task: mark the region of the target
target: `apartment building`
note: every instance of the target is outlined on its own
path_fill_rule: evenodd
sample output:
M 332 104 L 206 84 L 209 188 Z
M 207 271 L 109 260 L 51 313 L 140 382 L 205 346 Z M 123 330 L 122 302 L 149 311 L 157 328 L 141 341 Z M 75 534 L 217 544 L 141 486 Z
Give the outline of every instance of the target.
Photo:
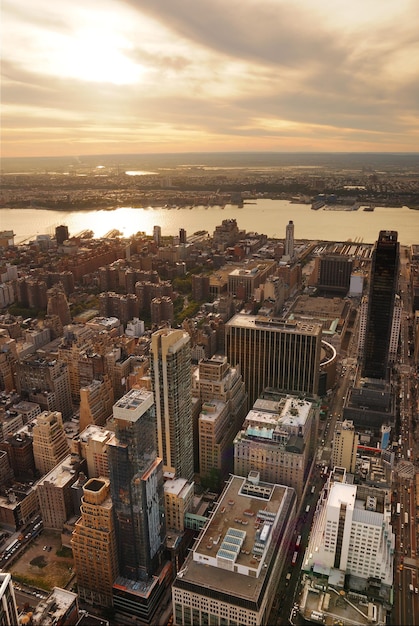
M 36 469 L 41 476 L 52 470 L 60 461 L 68 455 L 69 449 L 66 435 L 63 427 L 62 416 L 60 412 L 56 411 L 43 411 L 37 418 L 32 430 L 33 444 L 33 452 Z
M 88 480 L 83 489 L 81 516 L 76 523 L 71 542 L 77 578 L 77 588 L 80 599 L 85 602 L 99 606 L 112 606 L 112 586 L 118 575 L 117 546 L 109 479 L 100 477 Z

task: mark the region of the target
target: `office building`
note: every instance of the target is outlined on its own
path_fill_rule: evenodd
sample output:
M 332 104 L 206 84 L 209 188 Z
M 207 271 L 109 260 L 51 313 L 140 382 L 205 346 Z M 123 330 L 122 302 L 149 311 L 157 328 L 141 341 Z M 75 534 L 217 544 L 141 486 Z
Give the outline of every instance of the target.
M 228 274 L 228 294 L 242 300 L 249 300 L 253 299 L 256 289 L 266 281 L 269 276 L 273 275 L 276 269 L 276 262 L 272 260 L 266 260 L 262 263 L 252 263 L 246 267 L 241 266 L 234 269 Z
M 225 477 L 227 472 L 233 472 L 233 439 L 241 427 L 246 414 L 247 404 L 247 395 L 239 367 L 232 367 L 228 362 L 226 357 L 221 355 L 215 355 L 208 359 L 204 358 L 200 360 L 192 375 L 192 393 L 201 403 L 203 412 L 194 425 L 194 451 L 202 460 L 202 466 L 198 457 L 195 464 L 204 475 L 214 469 L 219 472 L 220 477 Z M 210 459 L 214 457 L 214 465 Z
M 8 460 L 12 469 L 14 476 L 17 481 L 26 482 L 34 480 L 36 473 L 33 449 L 33 439 L 27 432 L 23 431 L 12 435 L 8 435 L 4 442 L 0 442 L 0 450 L 7 452 Z
M 189 334 L 183 331 L 166 328 L 153 333 L 151 340 L 151 373 L 157 422 L 158 452 L 159 457 L 163 459 L 164 471 L 168 478 L 180 477 L 192 482 L 194 477 L 193 454 L 193 439 L 191 377 L 191 348 Z
M 24 485 L 15 483 L 8 490 L 6 495 L 0 495 L 0 525 L 13 531 L 17 530 L 27 524 L 35 515 L 39 514 L 40 509 L 36 485 Z
M 247 478 L 231 475 L 210 518 L 202 530 L 195 545 L 177 575 L 172 587 L 172 598 L 175 624 L 210 624 L 217 626 L 224 624 L 237 624 L 256 626 L 269 623 L 268 619 L 293 532 L 296 506 L 296 498 L 294 490 L 284 486 L 261 482 L 257 474 L 253 473 Z
M 317 288 L 323 293 L 332 293 L 346 295 L 350 287 L 351 276 L 353 267 L 353 263 L 352 259 L 342 255 L 325 255 L 316 259 L 318 265 Z
M 293 259 L 294 255 L 294 224 L 292 220 L 290 220 L 286 227 L 286 233 L 284 251 L 285 256 L 289 258 L 289 259 Z
M 237 428 L 231 418 L 228 403 L 213 399 L 202 404 L 198 422 L 199 430 L 199 472 L 202 485 L 213 491 L 218 492 L 223 482 L 233 470 L 233 440 L 237 432 Z
M 9 461 L 8 454 L 5 450 L 0 450 L 0 491 L 4 492 L 6 488 L 12 484 L 14 477 L 14 473 Z
M 81 516 L 76 523 L 71 542 L 77 580 L 78 595 L 82 601 L 99 606 L 112 606 L 112 586 L 118 575 L 117 551 L 112 502 L 110 495 L 110 483 L 108 478 L 92 478 L 83 487 Z
M 396 415 L 396 404 L 393 390 L 389 382 L 382 379 L 361 379 L 348 391 L 343 410 L 343 416 L 344 420 L 351 420 L 357 429 L 373 431 L 378 438 L 383 424 L 393 425 Z
M 402 311 L 402 303 L 399 295 L 396 293 L 394 300 L 393 314 L 391 326 L 390 338 L 388 348 L 388 364 L 394 363 L 397 359 L 397 353 L 399 345 Z M 365 345 L 368 316 L 368 308 L 369 300 L 368 296 L 363 296 L 361 303 L 359 320 L 358 349 L 358 354 L 360 359 L 362 359 L 365 353 Z
M 182 244 L 186 244 L 187 242 L 187 233 L 185 229 L 184 228 L 180 228 L 179 231 L 179 243 Z
M 18 371 L 17 380 L 19 392 L 27 395 L 29 400 L 33 402 L 37 402 L 43 410 L 56 411 L 60 411 L 64 420 L 69 419 L 73 414 L 72 406 L 69 373 L 67 364 L 55 359 L 45 359 L 34 355 L 25 358 L 21 360 L 18 366 Z
M 153 239 L 157 246 L 160 246 L 161 244 L 161 227 L 157 225 L 156 224 L 153 228 Z
M 109 376 L 105 375 L 99 380 L 94 380 L 87 386 L 80 388 L 80 431 L 84 430 L 89 424 L 94 424 L 103 426 L 108 418 L 112 415 L 112 409 L 114 402 L 114 394 L 112 385 Z
M 249 398 L 249 403 L 251 407 L 264 389 L 271 388 L 290 393 L 300 393 L 314 397 L 318 392 L 321 351 L 322 328 L 320 324 L 301 321 L 296 322 L 239 313 L 225 324 L 226 353 L 229 362 L 233 365 L 239 364 Z
M 115 437 L 113 432 L 97 425 L 90 424 L 76 437 L 71 440 L 71 452 L 77 454 L 86 461 L 88 478 L 101 477 L 109 477 L 108 449 L 107 447 L 109 440 Z
M 1 626 L 15 626 L 19 623 L 16 600 L 13 585 L 11 574 L 0 571 L 0 622 Z
M 65 431 L 64 431 L 61 413 L 57 411 L 44 411 L 36 418 L 36 422 L 32 429 L 33 445 L 33 453 L 36 469 L 39 473 L 42 476 L 50 471 L 69 454 L 69 448 Z
M 335 432 L 332 447 L 332 460 L 331 458 L 332 467 L 336 466 L 345 468 L 348 473 L 354 473 L 356 465 L 356 457 L 359 440 L 358 434 L 355 430 L 353 422 L 349 420 L 345 420 L 336 422 Z
M 380 231 L 378 240 L 375 245 L 372 258 L 365 339 L 362 369 L 362 376 L 371 378 L 382 379 L 387 379 L 390 342 L 393 320 L 394 304 L 398 281 L 399 255 L 399 245 L 396 231 Z
M 155 572 L 161 563 L 165 534 L 163 478 L 162 461 L 156 454 L 156 419 L 152 392 L 142 389 L 132 389 L 113 406 L 115 437 L 108 442 L 108 454 L 111 494 L 114 510 L 118 551 L 119 572 L 122 577 L 133 580 L 146 579 Z
M 71 323 L 71 318 L 70 309 L 64 289 L 63 284 L 59 283 L 52 286 L 47 292 L 47 314 L 51 316 L 54 315 L 58 316 L 63 326 L 67 325 Z
M 224 250 L 225 247 L 233 245 L 238 242 L 241 237 L 245 235 L 245 231 L 240 231 L 238 228 L 236 219 L 224 219 L 221 225 L 217 225 L 213 233 L 213 243 L 214 247 L 219 249 Z
M 39 504 L 44 525 L 44 528 L 53 530 L 62 531 L 65 522 L 75 513 L 74 504 L 71 488 L 73 484 L 77 481 L 79 472 L 84 470 L 85 465 L 77 455 L 69 455 L 38 482 L 37 489 Z
M 61 245 L 65 241 L 69 239 L 69 231 L 67 226 L 65 225 L 60 225 L 55 228 L 55 236 L 57 245 Z
M 253 408 L 246 417 L 242 428 L 234 440 L 234 471 L 236 475 L 246 476 L 252 471 L 258 471 L 262 481 L 284 485 L 294 488 L 299 498 L 302 495 L 313 456 L 318 422 L 317 409 L 313 403 L 293 396 L 269 393 L 257 400 Z
M 55 586 L 46 599 L 42 599 L 36 606 L 31 618 L 26 622 L 34 626 L 73 626 L 79 623 L 79 615 L 78 597 L 76 593 Z
M 174 530 L 182 533 L 185 529 L 185 516 L 187 512 L 192 512 L 194 504 L 194 487 L 193 483 L 189 483 L 183 478 L 170 479 L 165 481 L 164 486 L 166 524 L 167 530 Z
M 303 562 L 303 569 L 307 571 L 318 571 L 327 576 L 333 576 L 333 570 L 340 570 L 343 575 L 366 580 L 373 578 L 377 580 L 380 585 L 389 586 L 393 585 L 395 538 L 391 524 L 391 504 L 387 496 L 387 491 L 367 486 L 346 483 L 346 471 L 342 468 L 335 468 L 330 477 L 319 499 L 314 517 L 309 540 Z

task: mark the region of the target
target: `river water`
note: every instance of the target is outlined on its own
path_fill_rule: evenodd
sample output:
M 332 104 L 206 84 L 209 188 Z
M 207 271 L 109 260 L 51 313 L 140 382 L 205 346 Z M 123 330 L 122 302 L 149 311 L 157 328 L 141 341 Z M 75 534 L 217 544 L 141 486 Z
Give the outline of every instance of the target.
M 245 203 L 242 208 L 232 205 L 206 207 L 202 206 L 177 208 L 138 208 L 128 207 L 109 210 L 92 210 L 67 212 L 39 209 L 0 209 L 0 230 L 14 230 L 16 245 L 42 234 L 54 235 L 55 227 L 62 224 L 68 227 L 70 236 L 74 236 L 87 229 L 92 230 L 95 237 L 102 237 L 115 228 L 126 237 L 141 231 L 151 236 L 154 224 L 161 226 L 163 236 L 179 234 L 179 229 L 184 228 L 189 236 L 199 230 L 207 230 L 211 236 L 215 228 L 225 219 L 236 218 L 239 229 L 265 234 L 270 237 L 284 238 L 286 225 L 292 219 L 295 225 L 294 234 L 296 239 L 319 239 L 333 241 L 356 241 L 373 244 L 377 239 L 380 230 L 397 230 L 400 243 L 404 245 L 419 244 L 419 211 L 406 208 L 376 207 L 373 212 L 349 211 L 312 210 L 310 205 L 294 204 L 286 200 L 259 199 L 253 203 Z

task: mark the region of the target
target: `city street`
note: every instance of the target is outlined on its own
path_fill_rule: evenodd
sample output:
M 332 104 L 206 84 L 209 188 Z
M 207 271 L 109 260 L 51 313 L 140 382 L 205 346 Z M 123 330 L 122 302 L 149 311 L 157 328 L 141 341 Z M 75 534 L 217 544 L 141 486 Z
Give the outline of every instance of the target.
M 400 340 L 401 348 L 397 370 L 400 377 L 400 433 L 393 487 L 393 527 L 396 537 L 395 579 L 394 583 L 395 601 L 393 612 L 393 623 L 412 625 L 419 623 L 419 613 L 418 530 L 416 504 L 416 483 L 415 478 L 419 448 L 416 433 L 416 419 L 417 414 L 416 393 L 414 398 L 411 390 L 417 383 L 411 361 L 410 349 L 411 299 L 409 284 L 409 261 L 402 252 L 400 260 L 400 292 L 403 303 Z

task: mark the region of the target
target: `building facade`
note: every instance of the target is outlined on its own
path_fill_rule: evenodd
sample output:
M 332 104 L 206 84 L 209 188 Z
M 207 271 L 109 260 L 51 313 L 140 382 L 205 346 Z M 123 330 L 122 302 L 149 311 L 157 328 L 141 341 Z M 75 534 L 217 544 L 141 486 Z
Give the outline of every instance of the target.
M 102 427 L 90 424 L 75 438 L 71 440 L 71 452 L 78 454 L 80 457 L 86 461 L 88 478 L 101 477 L 109 477 L 108 448 L 108 442 L 115 437 L 113 432 Z
M 32 432 L 33 442 L 33 453 L 36 470 L 42 476 L 50 471 L 69 454 L 69 447 L 63 425 L 61 413 L 57 411 L 43 411 L 36 419 L 36 423 L 33 428 Z
M 284 254 L 291 260 L 294 256 L 294 224 L 291 219 L 286 226 L 286 233 L 284 249 Z
M 399 245 L 396 231 L 380 231 L 378 240 L 375 245 L 372 257 L 372 262 L 368 303 L 368 307 L 362 370 L 362 376 L 372 378 L 387 379 L 390 341 L 393 321 L 394 304 L 398 281 L 399 255 Z
M 191 361 L 191 348 L 189 334 L 183 331 L 166 328 L 153 333 L 151 345 L 151 373 L 157 422 L 158 452 L 159 457 L 163 459 L 164 471 L 169 477 L 180 477 L 192 482 L 194 477 L 193 446 Z
M 61 531 L 66 521 L 75 513 L 73 497 L 71 488 L 78 478 L 78 472 L 84 469 L 84 465 L 76 455 L 68 455 L 65 459 L 39 481 L 37 485 L 37 489 L 39 504 L 44 525 L 46 529 L 56 530 Z
M 16 601 L 11 574 L 3 572 L 0 572 L 0 622 L 1 626 L 16 626 L 19 622 Z
M 316 570 L 328 575 L 334 569 L 342 571 L 347 575 L 363 579 L 375 578 L 382 584 L 389 586 L 393 585 L 393 577 L 395 538 L 391 524 L 391 504 L 387 499 L 386 491 L 371 487 L 346 483 L 346 471 L 342 468 L 335 468 L 318 502 L 308 545 L 303 562 L 303 570 Z
M 132 580 L 140 580 L 153 574 L 161 563 L 165 534 L 163 477 L 162 460 L 156 456 L 156 419 L 152 392 L 142 389 L 137 390 L 133 389 L 120 399 L 113 408 L 115 439 L 108 441 L 108 453 L 111 494 L 114 510 L 118 552 L 119 571 L 122 576 Z
M 47 410 L 60 411 L 64 420 L 69 419 L 72 414 L 72 407 L 69 374 L 67 364 L 55 359 L 46 359 L 35 356 L 31 356 L 24 359 L 19 363 L 17 380 L 19 392 L 27 394 L 30 401 L 38 402 L 42 408 Z
M 237 314 L 225 325 L 226 337 L 226 352 L 228 360 L 233 366 L 239 364 L 249 398 L 249 403 L 251 407 L 265 388 L 271 388 L 291 393 L 300 393 L 311 396 L 316 396 L 318 392 L 322 330 L 321 324 L 290 321 L 274 318 L 241 314 Z
M 234 442 L 234 471 L 236 475 L 246 476 L 252 471 L 258 471 L 262 481 L 285 485 L 293 488 L 301 498 L 314 452 L 314 444 L 317 428 L 317 409 L 312 402 L 295 397 L 284 395 L 276 400 L 269 400 L 259 399 L 252 410 L 247 415 L 241 430 L 237 435 Z
M 95 380 L 87 386 L 80 388 L 80 431 L 84 430 L 89 424 L 94 424 L 103 426 L 108 418 L 112 415 L 112 409 L 114 402 L 114 394 L 112 384 L 109 376 L 105 375 L 99 380 Z
M 117 551 L 112 502 L 110 495 L 110 483 L 108 478 L 92 478 L 83 487 L 81 516 L 76 523 L 71 542 L 77 578 L 77 588 L 79 597 L 85 602 L 101 606 L 112 606 L 112 586 L 118 575 Z
M 202 530 L 197 541 L 172 585 L 174 624 L 209 624 L 216 626 L 239 624 L 257 626 L 267 623 L 274 598 L 277 583 L 284 565 L 294 526 L 296 499 L 294 490 L 283 486 L 260 482 L 256 473 L 247 478 L 231 476 L 211 517 Z
M 353 422 L 349 420 L 342 421 L 337 421 L 332 446 L 332 460 L 331 458 L 332 467 L 336 466 L 345 468 L 348 473 L 354 473 L 356 465 L 356 457 L 359 440 L 358 434 L 355 430 Z

